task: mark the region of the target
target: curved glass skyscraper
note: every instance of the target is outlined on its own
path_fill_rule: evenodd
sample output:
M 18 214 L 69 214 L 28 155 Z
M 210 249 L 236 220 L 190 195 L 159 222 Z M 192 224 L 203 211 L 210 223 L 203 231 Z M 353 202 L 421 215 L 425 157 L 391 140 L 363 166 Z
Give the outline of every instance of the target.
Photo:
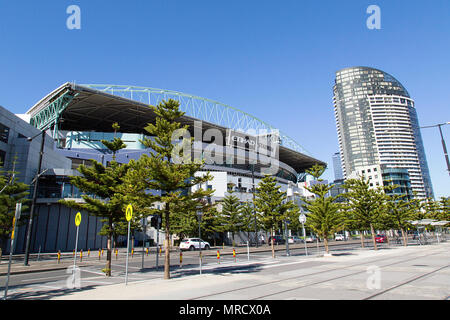
M 414 103 L 406 89 L 392 76 L 380 70 L 367 67 L 352 67 L 337 71 L 334 88 L 334 106 L 343 172 L 345 177 L 363 167 L 374 165 L 382 165 L 387 168 L 402 168 L 407 169 L 410 177 L 412 190 L 417 193 L 418 198 L 433 197 L 433 191 Z

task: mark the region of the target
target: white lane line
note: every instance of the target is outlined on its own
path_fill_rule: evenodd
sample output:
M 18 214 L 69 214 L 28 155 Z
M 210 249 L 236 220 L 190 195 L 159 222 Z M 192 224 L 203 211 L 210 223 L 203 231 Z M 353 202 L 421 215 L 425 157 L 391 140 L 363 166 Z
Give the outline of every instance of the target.
M 102 284 L 106 285 L 115 284 L 112 282 L 105 282 L 90 280 L 86 280 L 82 279 L 81 282 L 83 283 L 88 282 L 96 284 Z
M 86 269 L 81 269 L 81 272 L 84 272 L 96 274 L 105 276 L 105 273 L 97 271 L 94 271 Z
M 66 278 L 69 276 L 65 275 L 60 275 L 62 276 L 46 277 L 39 278 L 27 279 L 26 279 L 19 281 L 23 283 L 30 282 L 31 282 L 43 280 L 51 280 L 59 278 Z

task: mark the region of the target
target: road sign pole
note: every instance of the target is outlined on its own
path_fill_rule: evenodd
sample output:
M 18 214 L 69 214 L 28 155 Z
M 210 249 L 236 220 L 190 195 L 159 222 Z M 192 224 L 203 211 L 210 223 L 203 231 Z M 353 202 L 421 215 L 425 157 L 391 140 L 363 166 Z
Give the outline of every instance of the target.
M 127 244 L 127 249 L 126 264 L 126 268 L 125 283 L 127 286 L 128 280 L 128 265 L 129 255 L 130 237 L 130 231 L 131 221 L 133 213 L 133 209 L 131 204 L 129 204 L 126 209 L 126 219 L 128 222 Z
M 130 220 L 128 223 L 127 244 L 127 248 L 126 265 L 126 284 L 127 286 L 128 278 L 128 267 L 129 251 L 130 229 Z
M 16 203 L 16 207 L 15 216 L 13 220 L 13 228 L 11 236 L 10 245 L 9 263 L 8 264 L 7 276 L 6 281 L 4 293 L 4 300 L 8 299 L 7 298 L 7 295 L 9 283 L 11 266 L 12 261 L 12 257 L 14 249 L 15 241 L 16 227 L 16 223 L 20 217 L 21 209 L 21 203 Z
M 72 273 L 72 282 L 74 286 L 75 284 L 75 275 L 76 263 L 77 251 L 77 247 L 79 231 L 79 226 L 77 226 L 76 236 L 75 247 L 74 261 Z
M 300 214 L 299 218 L 299 222 L 302 224 L 303 234 L 305 249 L 305 253 L 306 257 L 308 255 L 306 241 L 306 235 L 305 231 L 304 224 L 306 221 L 306 215 L 302 213 L 303 214 Z
M 79 232 L 79 226 L 81 222 L 81 214 L 82 213 L 78 212 L 75 217 L 75 224 L 77 229 L 76 234 L 75 248 L 74 255 L 74 261 L 72 273 L 72 283 L 74 287 L 75 285 L 75 276 L 76 264 L 77 248 Z
M 306 241 L 306 237 L 305 232 L 304 223 L 302 223 L 303 235 L 304 240 L 305 252 L 306 256 L 308 256 Z

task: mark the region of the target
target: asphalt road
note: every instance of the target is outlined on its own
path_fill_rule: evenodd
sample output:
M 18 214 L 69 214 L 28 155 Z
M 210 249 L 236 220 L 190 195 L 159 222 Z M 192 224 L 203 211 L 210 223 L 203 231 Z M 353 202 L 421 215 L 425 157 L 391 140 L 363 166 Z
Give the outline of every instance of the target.
M 78 261 L 79 272 L 76 279 L 81 279 L 78 283 L 73 283 L 72 272 L 73 260 L 70 254 L 64 259 L 65 263 L 63 269 L 32 272 L 27 272 L 10 275 L 8 294 L 9 299 L 46 299 L 55 295 L 65 294 L 73 284 L 82 287 L 89 287 L 125 283 L 126 252 L 122 250 L 117 258 L 113 254 L 112 269 L 112 277 L 105 277 L 101 269 L 105 267 L 105 253 L 101 261 L 97 259 L 98 255 L 92 253 L 89 258 L 85 257 L 81 263 Z M 258 250 L 265 249 L 266 251 L 255 252 L 255 247 L 248 257 L 246 247 L 237 248 L 236 260 L 232 255 L 230 247 L 226 249 L 227 255 L 220 247 L 221 256 L 218 262 L 215 248 L 203 252 L 202 270 L 204 274 L 229 272 L 229 270 L 244 269 L 253 270 L 247 263 L 273 262 L 270 248 L 266 245 Z M 163 278 L 163 271 L 164 255 L 158 257 L 160 267 L 156 268 L 156 254 L 144 255 L 144 268 L 142 268 L 142 253 L 137 247 L 134 256 L 129 258 L 128 271 L 128 283 Z M 182 264 L 180 264 L 180 252 L 171 252 L 171 278 L 178 278 L 189 275 L 199 274 L 199 251 L 185 251 L 182 256 Z M 305 253 L 304 244 L 290 245 L 290 257 L 286 257 L 285 245 L 276 246 L 276 258 L 289 259 L 297 257 L 306 257 Z M 360 247 L 360 241 L 350 241 L 346 242 L 331 242 L 333 252 L 337 255 L 341 252 L 346 252 Z M 324 248 L 314 243 L 308 245 L 308 255 L 315 256 L 324 253 Z M 0 276 L 0 293 L 3 297 L 6 276 Z M 55 265 L 55 260 L 45 260 L 38 263 Z M 388 246 L 385 244 L 380 244 L 380 248 Z M 5 267 L 5 260 L 1 265 Z M 365 244 L 370 248 L 370 243 Z M 20 264 L 19 260 L 16 264 Z

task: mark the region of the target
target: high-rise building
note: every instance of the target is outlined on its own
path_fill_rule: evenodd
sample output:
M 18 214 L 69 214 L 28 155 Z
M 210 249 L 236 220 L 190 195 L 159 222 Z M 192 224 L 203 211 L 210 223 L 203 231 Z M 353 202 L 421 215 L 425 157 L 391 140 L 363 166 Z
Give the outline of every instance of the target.
M 367 67 L 352 67 L 337 71 L 334 88 L 334 106 L 338 137 L 344 178 L 363 167 L 374 165 L 382 165 L 386 168 L 400 168 L 407 169 L 411 183 L 411 188 L 420 198 L 433 197 L 433 191 L 422 140 L 414 101 L 402 84 L 392 76 L 380 70 Z
M 333 164 L 335 181 L 342 180 L 344 179 L 342 168 L 341 157 L 339 152 L 335 152 L 337 153 L 334 153 L 332 158 Z

